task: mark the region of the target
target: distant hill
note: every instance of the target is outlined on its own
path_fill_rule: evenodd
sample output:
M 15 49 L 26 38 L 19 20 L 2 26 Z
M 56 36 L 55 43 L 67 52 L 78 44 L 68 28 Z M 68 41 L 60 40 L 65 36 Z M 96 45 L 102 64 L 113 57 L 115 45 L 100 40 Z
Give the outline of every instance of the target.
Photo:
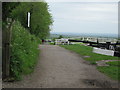
M 57 37 L 59 37 L 59 35 L 63 35 L 65 37 L 99 37 L 112 38 L 118 38 L 118 35 L 116 34 L 105 34 L 91 33 L 73 33 L 59 32 L 51 32 L 50 38 Z

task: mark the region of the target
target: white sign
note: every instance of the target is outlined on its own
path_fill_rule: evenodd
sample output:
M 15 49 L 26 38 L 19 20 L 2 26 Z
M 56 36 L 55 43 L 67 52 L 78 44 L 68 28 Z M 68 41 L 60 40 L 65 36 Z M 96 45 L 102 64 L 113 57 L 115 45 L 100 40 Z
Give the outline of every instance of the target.
M 30 27 L 30 12 L 28 12 L 28 27 Z

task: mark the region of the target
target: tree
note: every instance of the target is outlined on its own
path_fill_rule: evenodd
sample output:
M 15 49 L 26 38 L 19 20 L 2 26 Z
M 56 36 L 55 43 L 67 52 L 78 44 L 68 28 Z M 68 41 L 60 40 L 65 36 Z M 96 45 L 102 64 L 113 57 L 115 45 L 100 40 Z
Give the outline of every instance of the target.
M 10 17 L 10 14 L 14 8 L 15 9 L 20 3 L 21 2 L 8 2 L 10 3 L 6 2 L 3 2 L 2 5 L 2 20 L 5 22 L 8 17 Z
M 53 22 L 51 14 L 49 13 L 48 6 L 46 2 L 25 2 L 21 3 L 18 7 L 13 10 L 11 14 L 12 18 L 19 20 L 24 27 L 28 29 L 29 29 L 30 33 L 33 34 L 38 37 L 42 39 L 47 37 L 49 34 L 50 30 L 50 26 L 52 23 Z M 31 12 L 31 17 L 30 28 L 27 28 L 27 12 Z
M 39 51 L 37 48 L 38 48 L 38 43 L 36 42 L 40 41 L 38 38 L 38 37 L 42 39 L 49 35 L 50 28 L 49 27 L 52 23 L 52 18 L 48 10 L 48 6 L 47 3 L 43 2 L 36 2 L 38 3 L 30 2 L 19 2 L 21 3 L 15 2 L 6 2 L 4 3 L 3 4 L 3 22 L 6 22 L 7 20 L 7 18 L 11 18 L 16 21 L 12 24 L 12 28 L 10 29 L 12 30 L 4 28 L 6 27 L 7 23 L 3 24 L 2 23 L 4 31 L 5 32 L 3 38 L 3 43 L 4 47 L 6 44 L 6 40 L 10 37 L 5 36 L 9 30 L 10 31 L 12 35 L 11 40 L 9 46 L 10 49 L 8 51 L 5 46 L 4 48 L 3 46 L 3 51 L 6 51 L 10 52 L 10 67 L 11 68 L 7 70 L 10 71 L 10 77 L 14 77 L 16 80 L 20 80 L 22 74 L 24 74 L 32 72 L 34 66 L 37 60 L 37 58 Z M 30 28 L 27 27 L 27 12 L 31 12 L 31 23 Z M 3 65 L 3 66 L 8 65 L 9 65 L 9 64 L 6 64 L 5 59 Z M 9 67 L 7 66 L 2 70 L 6 70 L 6 67 Z M 5 53 L 3 52 L 3 56 L 5 56 Z M 10 35 L 9 32 L 8 34 Z M 3 57 L 5 58 L 7 57 Z M 28 61 L 29 59 L 29 63 Z
M 57 38 L 60 39 L 64 37 L 61 35 Z

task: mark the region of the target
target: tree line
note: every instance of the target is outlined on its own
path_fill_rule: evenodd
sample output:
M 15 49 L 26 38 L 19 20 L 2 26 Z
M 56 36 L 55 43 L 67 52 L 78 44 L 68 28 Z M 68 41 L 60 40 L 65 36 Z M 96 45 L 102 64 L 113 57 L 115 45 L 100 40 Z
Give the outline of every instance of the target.
M 23 27 L 27 28 L 31 34 L 33 34 L 41 39 L 45 38 L 49 35 L 50 29 L 51 24 L 52 26 L 53 21 L 52 17 L 49 11 L 48 4 L 45 2 L 8 2 L 10 3 L 6 2 L 3 2 L 2 7 L 3 7 L 2 10 L 3 22 L 5 23 L 7 18 L 11 18 L 15 20 L 17 20 L 21 23 Z M 31 13 L 30 28 L 27 27 L 27 12 L 30 12 Z

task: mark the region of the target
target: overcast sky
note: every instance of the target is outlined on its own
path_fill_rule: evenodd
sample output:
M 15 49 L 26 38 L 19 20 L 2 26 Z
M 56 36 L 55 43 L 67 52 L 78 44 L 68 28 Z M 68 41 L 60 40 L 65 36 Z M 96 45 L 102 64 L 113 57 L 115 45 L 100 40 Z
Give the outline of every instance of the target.
M 118 32 L 118 0 L 68 0 L 55 0 L 57 1 L 51 0 L 46 0 L 49 4 L 50 11 L 53 17 L 54 22 L 52 28 L 52 32 L 66 32 L 83 33 L 106 33 L 117 34 Z M 103 1 L 105 2 L 102 2 Z

